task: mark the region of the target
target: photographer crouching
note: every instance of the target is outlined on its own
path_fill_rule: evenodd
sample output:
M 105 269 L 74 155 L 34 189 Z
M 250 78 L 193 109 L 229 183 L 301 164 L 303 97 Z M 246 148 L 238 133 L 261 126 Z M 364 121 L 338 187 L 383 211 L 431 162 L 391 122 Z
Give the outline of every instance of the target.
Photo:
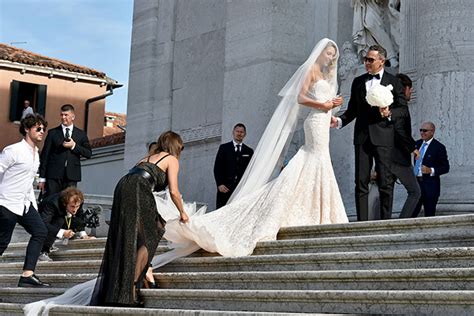
M 42 200 L 38 207 L 40 215 L 47 228 L 48 232 L 46 240 L 44 241 L 39 260 L 44 261 L 53 261 L 49 256 L 50 250 L 56 238 L 62 239 L 65 246 L 71 238 L 77 237 L 83 239 L 96 239 L 92 236 L 89 236 L 85 231 L 87 220 L 86 215 L 82 208 L 84 200 L 83 192 L 74 187 L 69 187 L 60 192 L 49 196 Z

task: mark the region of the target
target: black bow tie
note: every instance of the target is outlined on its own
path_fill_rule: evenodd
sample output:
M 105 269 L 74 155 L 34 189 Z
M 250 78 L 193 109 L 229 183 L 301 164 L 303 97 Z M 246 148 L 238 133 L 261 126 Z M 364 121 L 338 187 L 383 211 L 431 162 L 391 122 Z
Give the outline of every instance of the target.
M 376 79 L 380 79 L 380 74 L 376 74 L 374 75 L 369 73 L 368 76 L 368 80 L 371 80 L 375 78 Z

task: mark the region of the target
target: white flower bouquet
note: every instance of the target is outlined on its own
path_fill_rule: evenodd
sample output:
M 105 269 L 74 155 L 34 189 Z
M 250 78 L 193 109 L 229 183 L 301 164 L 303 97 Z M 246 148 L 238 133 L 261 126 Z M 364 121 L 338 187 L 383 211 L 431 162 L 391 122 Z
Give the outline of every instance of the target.
M 384 108 L 390 106 L 393 102 L 394 101 L 392 92 L 393 88 L 391 84 L 387 86 L 377 84 L 373 86 L 367 91 L 366 99 L 368 103 L 372 106 L 375 106 L 380 108 Z

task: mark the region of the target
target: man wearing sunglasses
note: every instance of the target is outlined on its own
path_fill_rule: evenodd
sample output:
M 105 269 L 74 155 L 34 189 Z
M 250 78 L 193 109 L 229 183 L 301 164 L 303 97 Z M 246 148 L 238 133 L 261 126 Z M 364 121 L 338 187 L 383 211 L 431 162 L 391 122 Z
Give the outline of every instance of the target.
M 380 197 L 380 219 L 391 219 L 393 194 L 393 177 L 391 171 L 392 150 L 394 145 L 394 128 L 389 115 L 381 113 L 377 107 L 371 107 L 366 100 L 367 91 L 375 85 L 393 86 L 394 103 L 389 108 L 394 108 L 407 105 L 400 82 L 397 78 L 384 70 L 384 65 L 387 54 L 385 49 L 378 45 L 372 45 L 364 58 L 364 63 L 367 73 L 355 78 L 352 84 L 350 98 L 347 110 L 339 117 L 332 117 L 331 123 L 332 127 L 342 128 L 355 119 L 354 133 L 355 161 L 355 195 L 357 215 L 359 221 L 369 220 L 368 199 L 370 176 L 374 160 Z
M 416 207 L 412 217 L 416 217 L 419 215 L 422 204 L 424 209 L 424 213 L 426 217 L 435 216 L 436 208 L 440 193 L 440 176 L 449 172 L 450 165 L 449 164 L 446 148 L 443 144 L 434 138 L 435 130 L 435 125 L 431 122 L 424 122 L 421 126 L 420 131 L 421 139 L 416 142 L 416 147 L 419 151 L 421 157 L 417 160 L 415 160 L 414 171 L 421 189 L 421 197 Z
M 70 104 L 66 104 L 61 107 L 61 120 L 62 124 L 50 130 L 46 138 L 44 146 L 41 153 L 41 162 L 39 170 L 40 176 L 39 187 L 44 197 L 57 193 L 70 186 L 77 187 L 77 182 L 81 181 L 81 165 L 80 161 L 81 157 L 90 158 L 92 153 L 87 134 L 82 130 L 74 126 L 75 114 L 74 107 Z
M 10 242 L 16 223 L 20 224 L 31 236 L 26 251 L 23 272 L 18 284 L 19 287 L 45 287 L 49 285 L 41 281 L 34 273 L 40 252 L 47 235 L 47 230 L 37 210 L 37 206 L 33 188 L 33 182 L 39 166 L 38 144 L 42 141 L 47 123 L 40 114 L 30 114 L 20 121 L 20 133 L 25 137 L 19 142 L 8 146 L 0 153 L 0 255 L 2 255 Z

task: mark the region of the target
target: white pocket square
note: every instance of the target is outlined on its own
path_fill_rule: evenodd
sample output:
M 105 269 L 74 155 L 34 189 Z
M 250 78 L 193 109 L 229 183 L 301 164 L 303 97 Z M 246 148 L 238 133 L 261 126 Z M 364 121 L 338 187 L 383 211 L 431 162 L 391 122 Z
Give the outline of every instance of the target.
M 243 154 L 242 157 L 249 157 L 249 155 L 247 154 Z

